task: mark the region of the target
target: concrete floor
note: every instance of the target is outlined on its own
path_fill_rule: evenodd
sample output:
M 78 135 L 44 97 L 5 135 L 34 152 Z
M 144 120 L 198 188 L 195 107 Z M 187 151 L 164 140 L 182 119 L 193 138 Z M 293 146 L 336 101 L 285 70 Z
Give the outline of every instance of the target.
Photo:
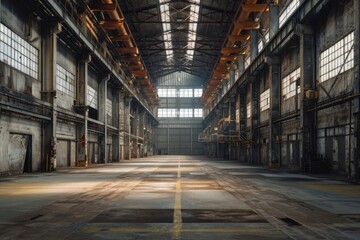
M 21 176 L 0 178 L 0 240 L 13 239 L 74 239 L 99 240 L 104 239 L 193 240 L 277 239 L 360 239 L 360 186 L 342 182 L 295 174 L 290 174 L 274 170 L 240 164 L 236 162 L 210 160 L 201 157 L 179 156 L 156 156 L 148 158 L 140 159 L 102 166 L 59 170 L 53 173 L 35 174 L 26 174 Z

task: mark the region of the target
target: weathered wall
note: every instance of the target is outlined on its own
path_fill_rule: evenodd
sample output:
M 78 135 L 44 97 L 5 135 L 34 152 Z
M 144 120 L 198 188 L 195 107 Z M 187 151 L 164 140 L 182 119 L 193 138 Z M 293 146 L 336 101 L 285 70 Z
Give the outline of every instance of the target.
M 16 117 L 11 117 L 1 113 L 0 118 L 0 139 L 3 139 L 0 143 L 0 173 L 14 172 L 14 169 L 10 169 L 9 154 L 10 156 L 9 147 L 10 135 L 13 134 L 27 135 L 31 136 L 32 160 L 32 171 L 40 171 L 41 169 L 41 123 L 37 121 L 28 120 Z

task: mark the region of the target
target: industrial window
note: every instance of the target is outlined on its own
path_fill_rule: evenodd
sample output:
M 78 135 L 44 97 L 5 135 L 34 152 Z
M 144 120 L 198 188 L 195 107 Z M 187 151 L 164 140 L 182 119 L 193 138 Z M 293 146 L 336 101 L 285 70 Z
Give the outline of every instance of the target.
M 158 111 L 158 117 L 161 118 L 171 118 L 176 117 L 177 113 L 176 109 L 168 108 L 159 108 Z
M 106 99 L 106 115 L 112 117 L 112 101 L 110 99 Z
M 267 90 L 263 92 L 260 96 L 260 111 L 264 111 L 270 108 L 270 89 L 267 89 Z
M 193 109 L 180 109 L 179 113 L 179 117 L 182 118 L 189 118 L 193 117 Z
M 235 72 L 235 82 L 240 76 L 240 71 L 238 68 Z
M 297 69 L 282 79 L 282 94 L 285 100 L 296 95 L 296 94 L 300 93 L 300 86 L 297 86 L 296 82 L 300 77 L 300 68 Z
M 250 54 L 249 54 L 245 57 L 245 61 L 244 65 L 245 69 L 248 68 L 251 62 Z
M 323 82 L 329 79 L 354 67 L 354 51 L 353 47 L 354 43 L 354 31 L 346 36 L 326 50 L 321 53 L 320 58 L 320 82 Z
M 38 50 L 23 39 L 8 28 L 4 25 L 0 23 L 0 60 L 8 64 L 18 70 L 34 78 L 38 79 Z
M 74 85 L 75 75 L 69 72 L 65 69 L 59 65 L 57 63 L 56 78 L 56 82 L 57 90 L 58 90 L 64 93 L 73 97 L 74 95 Z
M 267 42 L 269 42 L 270 36 L 269 31 L 267 31 L 264 35 L 263 37 L 262 35 L 258 43 L 258 50 L 259 52 L 263 49 Z
M 158 93 L 159 97 L 176 97 L 176 89 L 158 89 Z
M 99 108 L 98 107 L 98 94 L 97 90 L 96 90 L 90 86 L 88 86 L 88 87 L 87 104 L 91 107 L 95 109 Z
M 251 118 L 252 109 L 251 102 L 248 102 L 247 105 L 247 118 Z
M 179 97 L 189 98 L 190 96 L 190 98 L 193 97 L 193 89 L 180 89 L 179 92 Z
M 203 89 L 201 88 L 199 89 L 194 89 L 194 97 L 201 97 L 203 93 Z
M 172 34 L 171 32 L 170 17 L 170 12 L 169 3 L 165 3 L 168 1 L 164 0 L 159 0 L 160 6 L 160 13 L 161 17 L 164 35 L 163 36 L 165 43 L 165 50 L 168 62 L 169 61 L 173 58 Z
M 200 0 L 193 0 L 193 4 L 190 5 L 190 13 L 189 22 L 190 20 L 188 31 L 188 39 L 187 50 L 186 52 L 188 60 L 192 61 L 194 54 L 194 50 L 197 36 L 196 34 L 199 16 L 200 9 L 199 4 L 200 6 Z
M 201 108 L 197 109 L 194 109 L 194 116 L 195 118 L 199 117 L 203 117 L 203 109 Z
M 287 20 L 295 11 L 300 5 L 300 0 L 292 0 L 284 9 L 281 13 L 279 17 L 279 26 L 281 27 Z

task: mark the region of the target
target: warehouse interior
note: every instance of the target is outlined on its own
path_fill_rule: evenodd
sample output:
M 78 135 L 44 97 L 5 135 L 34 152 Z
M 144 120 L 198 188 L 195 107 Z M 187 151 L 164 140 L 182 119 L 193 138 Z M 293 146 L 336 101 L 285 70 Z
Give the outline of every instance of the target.
M 0 0 L 0 214 L 0 236 L 4 239 L 37 239 L 47 235 L 39 229 L 48 229 L 56 239 L 241 239 L 292 239 L 360 239 L 360 197 L 360 67 L 360 2 L 355 0 L 87 0 Z M 50 208 L 69 213 L 68 222 L 79 208 L 68 208 L 63 204 L 90 197 L 92 191 L 97 197 L 92 203 L 80 202 L 96 218 L 86 216 L 95 226 L 76 224 L 66 228 L 50 226 L 44 217 L 54 213 Z M 42 191 L 19 199 L 12 197 L 21 196 L 35 175 L 39 180 L 32 189 L 42 189 L 40 182 L 63 183 L 61 176 L 72 178 L 64 181 L 91 181 L 79 192 L 61 186 L 79 197 L 69 197 L 63 192 L 62 200 Z M 298 216 L 282 213 L 280 225 L 261 215 L 271 209 L 260 195 L 282 202 L 294 197 L 298 202 L 283 206 L 305 212 L 309 209 L 323 218 L 309 224 Z M 168 221 L 150 218 L 160 213 L 136 206 L 138 198 L 123 200 L 128 213 L 107 211 L 92 212 L 94 206 L 102 205 L 106 198 L 116 206 L 127 192 L 138 191 L 150 208 L 162 209 L 162 202 L 170 214 L 171 230 L 166 230 Z M 182 194 L 182 189 L 193 190 L 222 190 L 244 202 L 239 205 L 228 194 L 223 200 L 212 191 L 196 199 Z M 162 184 L 159 191 L 174 192 L 173 198 L 150 197 L 145 190 Z M 115 228 L 109 218 L 125 224 L 125 217 L 141 215 L 129 226 Z M 328 205 L 317 203 L 316 208 L 300 205 L 311 198 L 327 200 Z M 138 178 L 148 179 L 151 184 L 139 189 L 134 185 Z M 216 212 L 191 212 L 203 201 L 202 208 Z M 37 221 L 39 225 L 21 222 L 21 216 Z M 284 235 L 266 226 L 264 221 L 277 226 Z M 315 226 L 326 223 L 326 219 L 335 221 L 317 231 Z M 137 225 L 138 221 L 144 224 L 164 223 L 163 227 Z M 17 216 L 16 224 L 8 228 L 11 216 Z M 28 196 L 31 203 L 28 208 L 21 209 Z M 186 225 L 206 221 L 215 225 Z M 240 217 L 242 224 L 255 222 L 262 225 L 237 225 Z M 256 216 L 244 209 L 240 206 L 250 206 Z M 58 222 L 59 215 L 47 221 Z M 267 190 L 281 191 L 271 195 Z M 36 209 L 42 209 L 43 213 L 35 214 Z M 99 193 L 96 188 L 108 189 Z M 288 230 L 295 225 L 299 230 Z M 110 180 L 102 176 L 107 173 Z M 300 191 L 306 184 L 307 190 Z M 206 202 L 214 197 L 214 202 Z

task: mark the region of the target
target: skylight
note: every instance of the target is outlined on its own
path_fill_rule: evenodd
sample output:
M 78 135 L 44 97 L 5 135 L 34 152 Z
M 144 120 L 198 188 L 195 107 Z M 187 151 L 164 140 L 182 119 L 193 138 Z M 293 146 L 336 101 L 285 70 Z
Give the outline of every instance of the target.
M 200 6 L 199 8 L 200 0 L 193 0 L 193 4 L 190 5 L 190 15 L 189 19 L 190 23 L 189 24 L 188 41 L 187 50 L 187 56 L 188 60 L 192 60 L 193 58 L 195 45 L 196 39 L 197 23 L 199 18 L 199 14 Z
M 168 61 L 173 58 L 173 52 L 172 47 L 173 49 L 172 42 L 171 30 L 170 21 L 170 13 L 168 0 L 159 0 L 160 6 L 161 19 L 163 23 L 162 25 L 163 27 L 164 37 L 163 35 L 166 52 L 166 54 Z

